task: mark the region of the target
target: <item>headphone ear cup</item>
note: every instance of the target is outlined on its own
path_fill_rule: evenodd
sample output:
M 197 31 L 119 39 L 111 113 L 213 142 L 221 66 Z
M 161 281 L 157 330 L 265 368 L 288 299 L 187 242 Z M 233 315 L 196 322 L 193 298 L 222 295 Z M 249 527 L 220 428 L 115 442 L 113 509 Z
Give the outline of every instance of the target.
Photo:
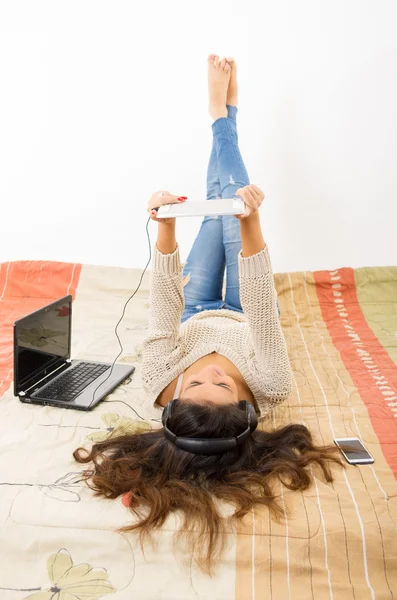
M 258 424 L 258 420 L 255 408 L 252 404 L 248 402 L 247 405 L 248 413 L 250 417 L 250 431 L 252 432 L 257 428 Z
M 164 408 L 162 414 L 162 421 L 163 427 L 165 427 L 167 420 L 171 415 L 172 407 L 174 400 L 173 400 L 167 404 Z
M 254 431 L 257 427 L 258 423 L 258 421 L 255 409 L 252 403 L 249 402 L 245 400 L 242 400 L 238 402 L 241 409 L 246 411 L 247 421 L 250 420 L 250 432 Z

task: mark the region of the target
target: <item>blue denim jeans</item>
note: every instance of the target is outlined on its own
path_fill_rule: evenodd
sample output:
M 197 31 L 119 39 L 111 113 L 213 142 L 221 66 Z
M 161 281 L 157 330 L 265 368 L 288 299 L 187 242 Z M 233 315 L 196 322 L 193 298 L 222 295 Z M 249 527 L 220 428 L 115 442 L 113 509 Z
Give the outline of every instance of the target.
M 239 312 L 243 312 L 240 301 L 239 286 L 238 255 L 241 249 L 240 222 L 235 216 L 205 216 L 183 269 L 183 275 L 188 281 L 184 288 L 185 307 L 181 319 L 181 323 L 201 311 L 225 308 Z M 228 116 L 216 120 L 212 125 L 213 141 L 207 174 L 207 200 L 236 197 L 236 190 L 249 184 L 249 178 L 238 145 L 237 125 L 236 121 L 237 107 L 228 105 Z M 226 286 L 224 300 L 222 296 L 225 267 L 226 267 Z

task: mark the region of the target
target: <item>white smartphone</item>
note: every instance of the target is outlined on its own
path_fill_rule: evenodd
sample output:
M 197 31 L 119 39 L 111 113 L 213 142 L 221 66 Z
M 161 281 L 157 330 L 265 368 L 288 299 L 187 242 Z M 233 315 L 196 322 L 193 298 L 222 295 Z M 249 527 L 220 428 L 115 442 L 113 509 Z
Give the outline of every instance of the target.
M 194 216 L 222 216 L 243 214 L 245 210 L 245 202 L 240 198 L 236 197 L 234 198 L 228 198 L 199 201 L 188 201 L 177 203 L 162 205 L 157 211 L 157 218 L 168 218 Z
M 339 438 L 334 440 L 334 442 L 339 448 L 348 463 L 353 465 L 358 464 L 367 464 L 374 463 L 374 459 L 366 449 L 362 443 L 358 438 Z

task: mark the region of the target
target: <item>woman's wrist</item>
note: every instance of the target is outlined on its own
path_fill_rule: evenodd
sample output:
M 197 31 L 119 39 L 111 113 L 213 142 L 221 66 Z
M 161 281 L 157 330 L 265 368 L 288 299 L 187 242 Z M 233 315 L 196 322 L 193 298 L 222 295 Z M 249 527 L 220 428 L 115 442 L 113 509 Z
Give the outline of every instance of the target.
M 248 216 L 242 219 L 240 219 L 240 224 L 245 223 L 249 223 L 256 222 L 260 223 L 260 219 L 259 212 L 260 211 L 256 210 L 252 212 L 248 215 Z
M 158 222 L 157 249 L 163 254 L 170 254 L 174 252 L 176 248 L 175 223 L 175 219 L 164 222 Z
M 159 230 L 163 229 L 164 230 L 170 230 L 174 229 L 175 231 L 176 222 L 176 218 L 170 218 L 168 219 L 162 219 L 157 221 Z
M 242 257 L 248 257 L 258 253 L 266 247 L 261 228 L 259 212 L 255 211 L 245 218 L 240 220 L 240 231 L 242 243 Z

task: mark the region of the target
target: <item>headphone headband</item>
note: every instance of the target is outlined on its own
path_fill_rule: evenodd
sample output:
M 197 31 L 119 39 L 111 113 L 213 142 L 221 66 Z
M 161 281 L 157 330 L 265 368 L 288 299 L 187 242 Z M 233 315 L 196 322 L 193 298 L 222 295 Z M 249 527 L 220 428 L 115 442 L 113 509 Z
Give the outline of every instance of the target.
M 176 400 L 172 400 L 165 407 L 162 414 L 162 422 L 164 429 L 164 436 L 179 448 L 192 453 L 205 455 L 220 454 L 228 451 L 242 444 L 256 428 L 258 423 L 257 417 L 254 406 L 245 400 L 239 401 L 239 407 L 246 412 L 247 418 L 247 427 L 242 433 L 235 437 L 215 438 L 189 438 L 176 436 L 167 426 L 167 422 L 171 415 L 173 405 Z

